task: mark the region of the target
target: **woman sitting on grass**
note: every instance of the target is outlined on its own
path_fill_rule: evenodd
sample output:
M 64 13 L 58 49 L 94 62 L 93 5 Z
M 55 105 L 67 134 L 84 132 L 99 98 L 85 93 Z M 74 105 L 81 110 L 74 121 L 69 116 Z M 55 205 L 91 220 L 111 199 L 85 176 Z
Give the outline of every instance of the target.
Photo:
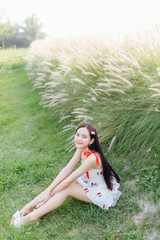
M 99 143 L 97 133 L 95 127 L 89 124 L 82 124 L 76 129 L 75 138 L 76 151 L 75 151 L 74 155 L 67 165 L 61 171 L 49 187 L 19 211 L 14 214 L 11 220 L 11 225 L 19 228 L 22 224 L 33 223 L 42 216 L 61 206 L 65 202 L 66 198 L 70 196 L 85 202 L 93 203 L 103 209 L 107 209 L 115 205 L 121 194 L 119 190 L 120 183 L 119 185 L 120 180 L 117 174 L 112 168 L 104 156 Z M 79 168 L 71 173 L 72 170 L 80 160 L 82 158 L 82 163 Z M 32 210 L 35 208 L 34 212 Z

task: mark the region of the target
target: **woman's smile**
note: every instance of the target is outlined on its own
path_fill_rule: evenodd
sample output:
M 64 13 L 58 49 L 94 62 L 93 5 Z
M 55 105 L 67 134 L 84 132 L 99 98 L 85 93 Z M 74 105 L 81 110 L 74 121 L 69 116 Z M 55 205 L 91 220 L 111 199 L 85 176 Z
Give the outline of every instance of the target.
M 81 147 L 79 148 L 84 147 L 88 147 L 90 140 L 90 136 L 88 130 L 85 128 L 82 128 L 78 129 L 78 130 L 75 135 L 75 141 L 76 147 Z
M 75 142 L 78 144 L 84 144 L 81 142 Z

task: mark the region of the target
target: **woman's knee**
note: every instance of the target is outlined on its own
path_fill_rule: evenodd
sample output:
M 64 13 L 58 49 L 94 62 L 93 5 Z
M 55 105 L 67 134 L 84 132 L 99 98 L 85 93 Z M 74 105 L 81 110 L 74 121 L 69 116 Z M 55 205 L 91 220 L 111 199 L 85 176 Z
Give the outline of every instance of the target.
M 69 195 L 69 191 L 68 187 L 54 194 L 53 197 L 56 195 L 58 196 L 59 195 L 67 198 Z
M 76 184 L 71 183 L 73 184 L 71 184 L 63 190 L 61 191 L 62 193 L 63 194 L 67 197 L 71 196 L 73 191 L 74 185 Z
M 71 184 L 61 191 L 56 193 L 57 194 L 61 194 L 67 198 L 67 197 L 72 196 L 74 191 L 77 184 L 75 183 L 71 183 Z

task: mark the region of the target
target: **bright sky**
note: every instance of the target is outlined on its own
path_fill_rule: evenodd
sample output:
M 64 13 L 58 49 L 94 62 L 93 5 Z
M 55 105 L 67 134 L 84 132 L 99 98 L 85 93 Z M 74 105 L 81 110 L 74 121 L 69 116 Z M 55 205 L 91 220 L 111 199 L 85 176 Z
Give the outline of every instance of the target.
M 0 0 L 0 12 L 4 10 L 5 17 L 15 22 L 22 23 L 26 17 L 28 17 L 35 13 L 43 25 L 43 29 L 49 36 L 58 37 L 68 37 L 78 35 L 96 35 L 107 34 L 111 36 L 120 35 L 130 32 L 134 33 L 136 31 L 142 28 L 146 29 L 147 28 L 152 27 L 156 24 L 160 24 L 160 0 L 42 0 Z

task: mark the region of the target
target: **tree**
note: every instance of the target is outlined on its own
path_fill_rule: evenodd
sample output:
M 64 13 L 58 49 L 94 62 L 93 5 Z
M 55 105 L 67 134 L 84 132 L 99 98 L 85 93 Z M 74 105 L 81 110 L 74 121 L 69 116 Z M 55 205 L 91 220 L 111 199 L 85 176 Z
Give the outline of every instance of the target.
M 3 50 L 5 48 L 5 44 L 6 34 L 8 30 L 9 26 L 8 27 L 8 23 L 4 23 L 6 24 L 0 22 L 0 39 Z
M 39 21 L 35 14 L 32 14 L 32 16 L 25 19 L 24 24 L 24 26 L 21 26 L 21 29 L 25 32 L 23 32 L 26 37 L 29 41 L 30 42 L 31 42 L 37 39 L 41 39 L 45 37 L 46 35 L 45 33 L 41 31 L 42 25 Z
M 42 25 L 41 23 L 40 25 L 38 18 L 34 15 L 32 15 L 32 16 L 25 19 L 23 26 L 18 25 L 17 23 L 13 24 L 8 20 L 7 22 L 2 22 L 0 17 L 0 44 L 4 50 L 4 48 L 14 47 L 16 46 L 17 48 L 24 47 L 28 47 L 31 42 L 37 39 L 40 39 L 45 37 L 47 35 L 41 31 Z

